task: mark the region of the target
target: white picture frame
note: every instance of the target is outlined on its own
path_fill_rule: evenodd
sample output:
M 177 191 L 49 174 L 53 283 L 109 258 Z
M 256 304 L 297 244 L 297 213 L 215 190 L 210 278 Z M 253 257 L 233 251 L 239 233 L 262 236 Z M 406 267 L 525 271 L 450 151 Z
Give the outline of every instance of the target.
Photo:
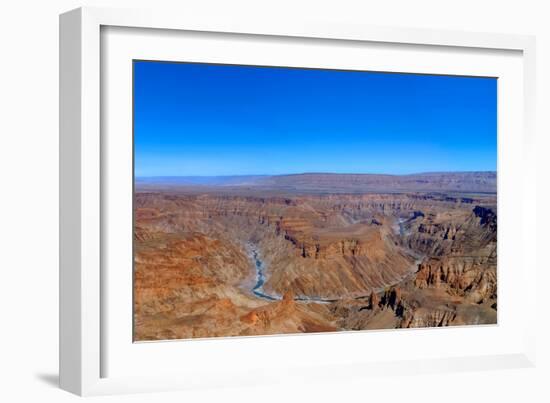
M 526 242 L 525 233 L 534 233 L 535 211 L 526 207 L 534 199 L 535 187 L 534 132 L 534 95 L 535 85 L 534 38 L 529 36 L 357 26 L 310 21 L 231 20 L 221 21 L 142 10 L 126 10 L 95 8 L 81 8 L 61 15 L 60 20 L 60 383 L 62 388 L 80 395 L 121 393 L 293 381 L 299 372 L 300 378 L 323 379 L 328 372 L 343 379 L 383 372 L 398 374 L 533 366 L 535 361 L 534 321 L 526 315 L 522 324 L 512 322 L 515 340 L 522 340 L 508 350 L 503 347 L 486 354 L 479 352 L 469 355 L 439 353 L 402 359 L 377 357 L 376 362 L 359 356 L 352 360 L 315 360 L 315 350 L 308 351 L 310 336 L 245 338 L 231 344 L 226 340 L 211 340 L 197 344 L 159 343 L 145 351 L 127 352 L 131 354 L 143 354 L 139 359 L 147 366 L 168 363 L 168 356 L 176 350 L 190 358 L 186 363 L 165 365 L 172 370 L 156 375 L 132 372 L 121 366 L 116 372 L 106 368 L 110 350 L 125 350 L 112 342 L 105 327 L 109 326 L 111 333 L 123 334 L 108 319 L 111 307 L 105 283 L 107 264 L 103 239 L 106 216 L 104 211 L 109 173 L 107 147 L 116 147 L 108 140 L 102 139 L 102 133 L 110 130 L 104 97 L 110 90 L 102 79 L 104 51 L 101 32 L 110 27 L 153 30 L 176 33 L 192 32 L 195 37 L 217 32 L 217 37 L 240 35 L 273 41 L 294 40 L 330 41 L 333 48 L 350 43 L 413 46 L 443 50 L 465 50 L 482 55 L 487 52 L 510 51 L 520 56 L 521 78 L 511 72 L 519 98 L 506 112 L 515 117 L 520 132 L 510 134 L 516 143 L 515 167 L 522 166 L 514 178 L 509 177 L 510 184 L 521 184 L 521 191 L 509 196 L 522 208 L 516 235 L 510 234 L 509 241 L 521 242 L 522 248 L 514 257 L 522 260 L 522 276 L 536 278 L 535 242 Z M 274 350 L 274 361 L 281 344 L 293 345 L 296 351 L 304 351 L 303 364 L 308 368 L 307 375 L 291 362 L 275 370 L 246 367 L 246 359 L 234 369 L 221 365 L 219 370 L 189 371 L 198 355 L 193 358 L 192 350 L 213 351 L 219 355 L 228 354 L 229 349 Z M 336 334 L 321 340 L 328 345 L 358 343 L 361 337 L 393 338 L 390 334 L 373 332 L 355 336 Z M 536 295 L 532 291 L 523 302 L 534 315 Z M 169 55 L 174 39 L 154 39 Z M 460 329 L 436 335 L 438 339 L 463 337 Z M 418 330 L 402 337 L 425 337 L 438 329 Z M 487 329 L 482 337 L 494 337 L 499 330 Z M 501 300 L 514 297 L 499 292 L 499 309 Z M 454 70 L 468 72 L 469 66 L 463 64 Z M 118 358 L 131 363 L 130 355 Z M 499 172 L 507 167 L 499 163 Z M 508 122 L 498 129 L 506 130 Z

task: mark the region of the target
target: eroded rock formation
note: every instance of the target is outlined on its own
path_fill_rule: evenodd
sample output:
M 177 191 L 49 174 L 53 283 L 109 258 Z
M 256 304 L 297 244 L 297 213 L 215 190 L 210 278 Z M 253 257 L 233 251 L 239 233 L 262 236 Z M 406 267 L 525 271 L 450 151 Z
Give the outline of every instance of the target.
M 134 290 L 135 340 L 142 340 L 389 328 L 496 323 L 497 278 L 496 273 L 497 214 L 494 195 L 469 195 L 434 193 L 364 194 L 281 194 L 261 196 L 254 192 L 208 192 L 166 190 L 162 191 L 138 191 L 135 196 L 135 281 Z

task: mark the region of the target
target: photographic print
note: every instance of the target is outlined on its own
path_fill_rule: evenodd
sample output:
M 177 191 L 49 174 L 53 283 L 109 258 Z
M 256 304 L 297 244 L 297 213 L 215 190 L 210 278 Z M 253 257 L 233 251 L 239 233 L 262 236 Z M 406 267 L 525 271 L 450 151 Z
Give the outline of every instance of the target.
M 299 68 L 148 61 L 133 61 L 134 192 L 133 210 L 133 313 L 135 341 L 371 330 L 497 324 L 497 78 Z

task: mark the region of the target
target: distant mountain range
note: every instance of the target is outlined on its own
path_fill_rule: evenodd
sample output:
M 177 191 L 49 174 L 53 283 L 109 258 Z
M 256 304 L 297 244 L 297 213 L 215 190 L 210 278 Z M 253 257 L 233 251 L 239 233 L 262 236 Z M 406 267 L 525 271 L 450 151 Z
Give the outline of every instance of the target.
M 283 175 L 247 175 L 225 176 L 176 176 L 154 177 L 138 177 L 135 182 L 137 188 L 194 187 L 220 187 L 235 188 L 246 187 L 259 190 L 263 189 L 292 191 L 315 192 L 349 192 L 353 193 L 360 192 L 437 191 L 443 191 L 495 193 L 497 185 L 497 174 L 493 171 L 482 171 L 478 172 L 439 172 L 402 175 L 372 174 L 307 173 Z

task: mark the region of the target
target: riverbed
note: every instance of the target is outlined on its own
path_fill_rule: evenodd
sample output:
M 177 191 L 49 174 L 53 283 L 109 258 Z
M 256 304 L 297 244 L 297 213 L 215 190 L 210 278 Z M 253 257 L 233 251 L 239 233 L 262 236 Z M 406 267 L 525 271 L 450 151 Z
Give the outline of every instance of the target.
M 245 246 L 249 257 L 253 263 L 256 271 L 256 281 L 251 289 L 252 293 L 257 297 L 265 300 L 272 301 L 282 300 L 281 296 L 273 294 L 271 295 L 265 292 L 263 288 L 266 280 L 266 264 L 262 259 L 257 245 L 249 241 Z M 415 260 L 405 276 L 395 283 L 389 286 L 396 285 L 408 279 L 417 272 L 418 266 L 424 259 L 424 256 L 415 253 Z M 338 301 L 338 299 L 328 299 L 312 296 L 296 296 L 293 300 L 307 303 L 309 302 L 326 304 Z M 402 237 L 407 236 L 407 231 L 404 224 L 409 220 L 405 218 L 398 218 L 394 226 L 394 231 Z M 380 292 L 388 286 L 377 289 L 374 289 L 375 292 Z M 354 298 L 365 298 L 369 295 L 360 296 Z
M 247 242 L 246 247 L 248 254 L 252 261 L 256 270 L 256 281 L 251 290 L 254 295 L 260 298 L 271 301 L 281 300 L 283 297 L 276 295 L 268 295 L 263 288 L 263 286 L 266 280 L 266 266 L 261 257 L 257 245 Z M 337 301 L 336 299 L 325 299 L 317 297 L 296 296 L 293 300 L 302 302 L 329 303 Z
M 265 263 L 261 260 L 257 246 L 250 242 L 246 244 L 247 252 L 253 263 L 256 270 L 256 281 L 254 285 L 251 290 L 253 294 L 260 298 L 265 299 L 271 301 L 279 300 L 282 299 L 278 296 L 274 296 L 266 294 L 263 289 L 263 286 L 266 280 L 265 275 Z

